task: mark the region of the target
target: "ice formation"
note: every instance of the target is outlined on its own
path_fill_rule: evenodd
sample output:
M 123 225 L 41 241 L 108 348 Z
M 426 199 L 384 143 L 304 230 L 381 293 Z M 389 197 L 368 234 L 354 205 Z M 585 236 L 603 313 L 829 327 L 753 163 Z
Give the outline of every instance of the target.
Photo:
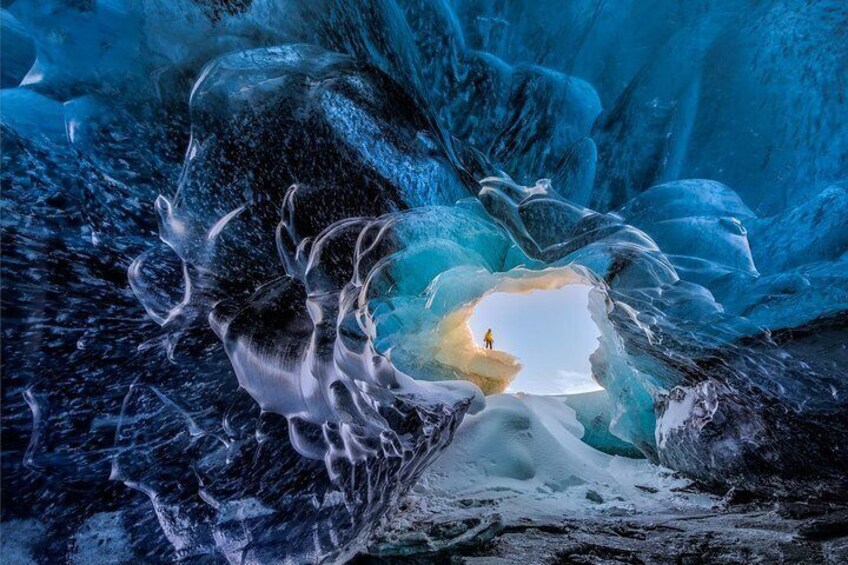
M 714 501 L 707 495 L 684 500 L 674 495 L 673 488 L 686 485 L 686 481 L 643 460 L 613 456 L 597 451 L 580 440 L 587 431 L 578 421 L 574 410 L 561 397 L 520 395 L 494 395 L 487 398 L 487 409 L 477 414 L 468 416 L 445 454 L 426 471 L 415 491 L 415 497 L 432 498 L 428 503 L 462 500 L 475 512 L 497 511 L 505 519 L 529 515 L 554 517 L 566 514 L 580 515 L 593 510 L 627 513 L 637 506 L 641 511 L 663 509 L 683 504 L 702 511 Z M 467 500 L 491 503 L 476 506 Z
M 92 531 L 112 527 L 127 562 L 218 559 L 233 563 L 341 561 L 358 553 L 425 471 L 428 489 L 446 469 L 485 460 L 504 434 L 528 429 L 532 442 L 505 442 L 491 460 L 495 476 L 574 497 L 570 486 L 605 478 L 608 489 L 642 500 L 627 473 L 645 480 L 648 463 L 613 459 L 608 453 L 639 454 L 711 489 L 739 488 L 767 497 L 825 496 L 844 501 L 848 492 L 848 373 L 848 122 L 847 7 L 836 1 L 606 3 L 600 0 L 487 3 L 474 0 L 157 0 L 15 1 L 2 7 L 3 355 L 3 521 L 14 524 L 16 555 L 51 562 L 94 544 Z M 589 401 L 482 395 L 502 390 L 517 368 L 514 358 L 481 359 L 466 333 L 473 304 L 494 290 L 552 288 L 571 283 L 593 285 L 589 307 L 602 335 L 591 366 L 605 393 Z

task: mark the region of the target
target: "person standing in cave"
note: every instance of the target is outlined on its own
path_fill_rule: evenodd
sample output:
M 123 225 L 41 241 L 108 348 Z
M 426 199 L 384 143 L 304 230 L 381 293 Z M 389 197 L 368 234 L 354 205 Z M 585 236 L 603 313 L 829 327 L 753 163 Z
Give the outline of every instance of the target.
M 489 350 L 493 349 L 493 344 L 494 342 L 493 333 L 490 327 L 486 332 L 484 336 L 484 343 L 485 349 L 489 349 Z

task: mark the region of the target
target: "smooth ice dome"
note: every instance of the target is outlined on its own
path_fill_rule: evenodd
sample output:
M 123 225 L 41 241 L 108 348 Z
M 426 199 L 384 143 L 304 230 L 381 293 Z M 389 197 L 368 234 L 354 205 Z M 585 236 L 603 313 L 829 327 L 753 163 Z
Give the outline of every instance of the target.
M 2 7 L 3 365 L 2 381 L 3 553 L 18 562 L 341 562 L 361 554 L 390 557 L 472 555 L 497 535 L 505 548 L 531 526 L 561 520 L 656 522 L 659 515 L 717 515 L 738 499 L 804 505 L 804 511 L 842 512 L 848 496 L 848 373 L 848 161 L 847 8 L 839 2 L 616 2 L 357 0 L 16 1 Z M 504 394 L 522 366 L 514 352 L 481 350 L 468 324 L 476 307 L 493 295 L 565 288 L 588 287 L 588 308 L 595 331 L 586 376 L 604 390 L 565 397 Z M 762 560 L 796 560 L 785 546 L 832 535 L 821 523 L 807 536 L 794 521 L 773 538 L 733 538 L 726 556 L 751 541 Z M 652 529 L 646 543 L 672 533 Z

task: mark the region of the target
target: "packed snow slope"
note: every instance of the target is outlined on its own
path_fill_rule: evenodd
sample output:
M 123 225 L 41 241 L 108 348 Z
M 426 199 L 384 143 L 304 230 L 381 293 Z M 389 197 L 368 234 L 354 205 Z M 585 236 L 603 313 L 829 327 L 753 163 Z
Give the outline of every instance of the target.
M 448 446 L 465 415 L 489 411 L 478 384 L 502 383 L 514 366 L 478 368 L 475 351 L 444 352 L 444 338 L 483 295 L 539 276 L 593 285 L 589 309 L 602 334 L 591 368 L 609 396 L 610 433 L 648 458 L 712 488 L 748 490 L 765 497 L 846 497 L 848 410 L 848 34 L 848 7 L 839 0 L 603 2 L 435 0 L 13 0 L 2 7 L 2 379 L 3 521 L 32 524 L 34 560 L 61 561 L 98 524 L 119 522 L 127 561 L 218 560 L 256 563 L 343 560 L 358 552 L 403 496 Z M 548 487 L 569 481 L 581 452 L 575 445 Z

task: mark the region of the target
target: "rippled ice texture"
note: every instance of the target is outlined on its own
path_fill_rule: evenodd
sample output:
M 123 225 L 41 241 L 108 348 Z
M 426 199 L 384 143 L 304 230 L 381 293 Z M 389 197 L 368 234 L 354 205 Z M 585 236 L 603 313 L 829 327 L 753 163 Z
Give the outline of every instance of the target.
M 451 441 L 464 416 L 496 417 L 477 385 L 502 391 L 511 367 L 482 363 L 459 319 L 498 287 L 591 284 L 590 311 L 602 334 L 591 360 L 594 377 L 608 392 L 609 428 L 590 433 L 598 448 L 632 450 L 714 490 L 735 487 L 766 497 L 846 497 L 848 361 L 848 84 L 848 10 L 843 2 L 705 0 L 644 2 L 575 1 L 303 0 L 15 0 L 2 7 L 3 516 L 16 558 L 56 562 L 100 544 L 130 561 L 215 560 L 247 562 L 344 560 L 357 552 Z M 551 411 L 532 404 L 530 421 Z

